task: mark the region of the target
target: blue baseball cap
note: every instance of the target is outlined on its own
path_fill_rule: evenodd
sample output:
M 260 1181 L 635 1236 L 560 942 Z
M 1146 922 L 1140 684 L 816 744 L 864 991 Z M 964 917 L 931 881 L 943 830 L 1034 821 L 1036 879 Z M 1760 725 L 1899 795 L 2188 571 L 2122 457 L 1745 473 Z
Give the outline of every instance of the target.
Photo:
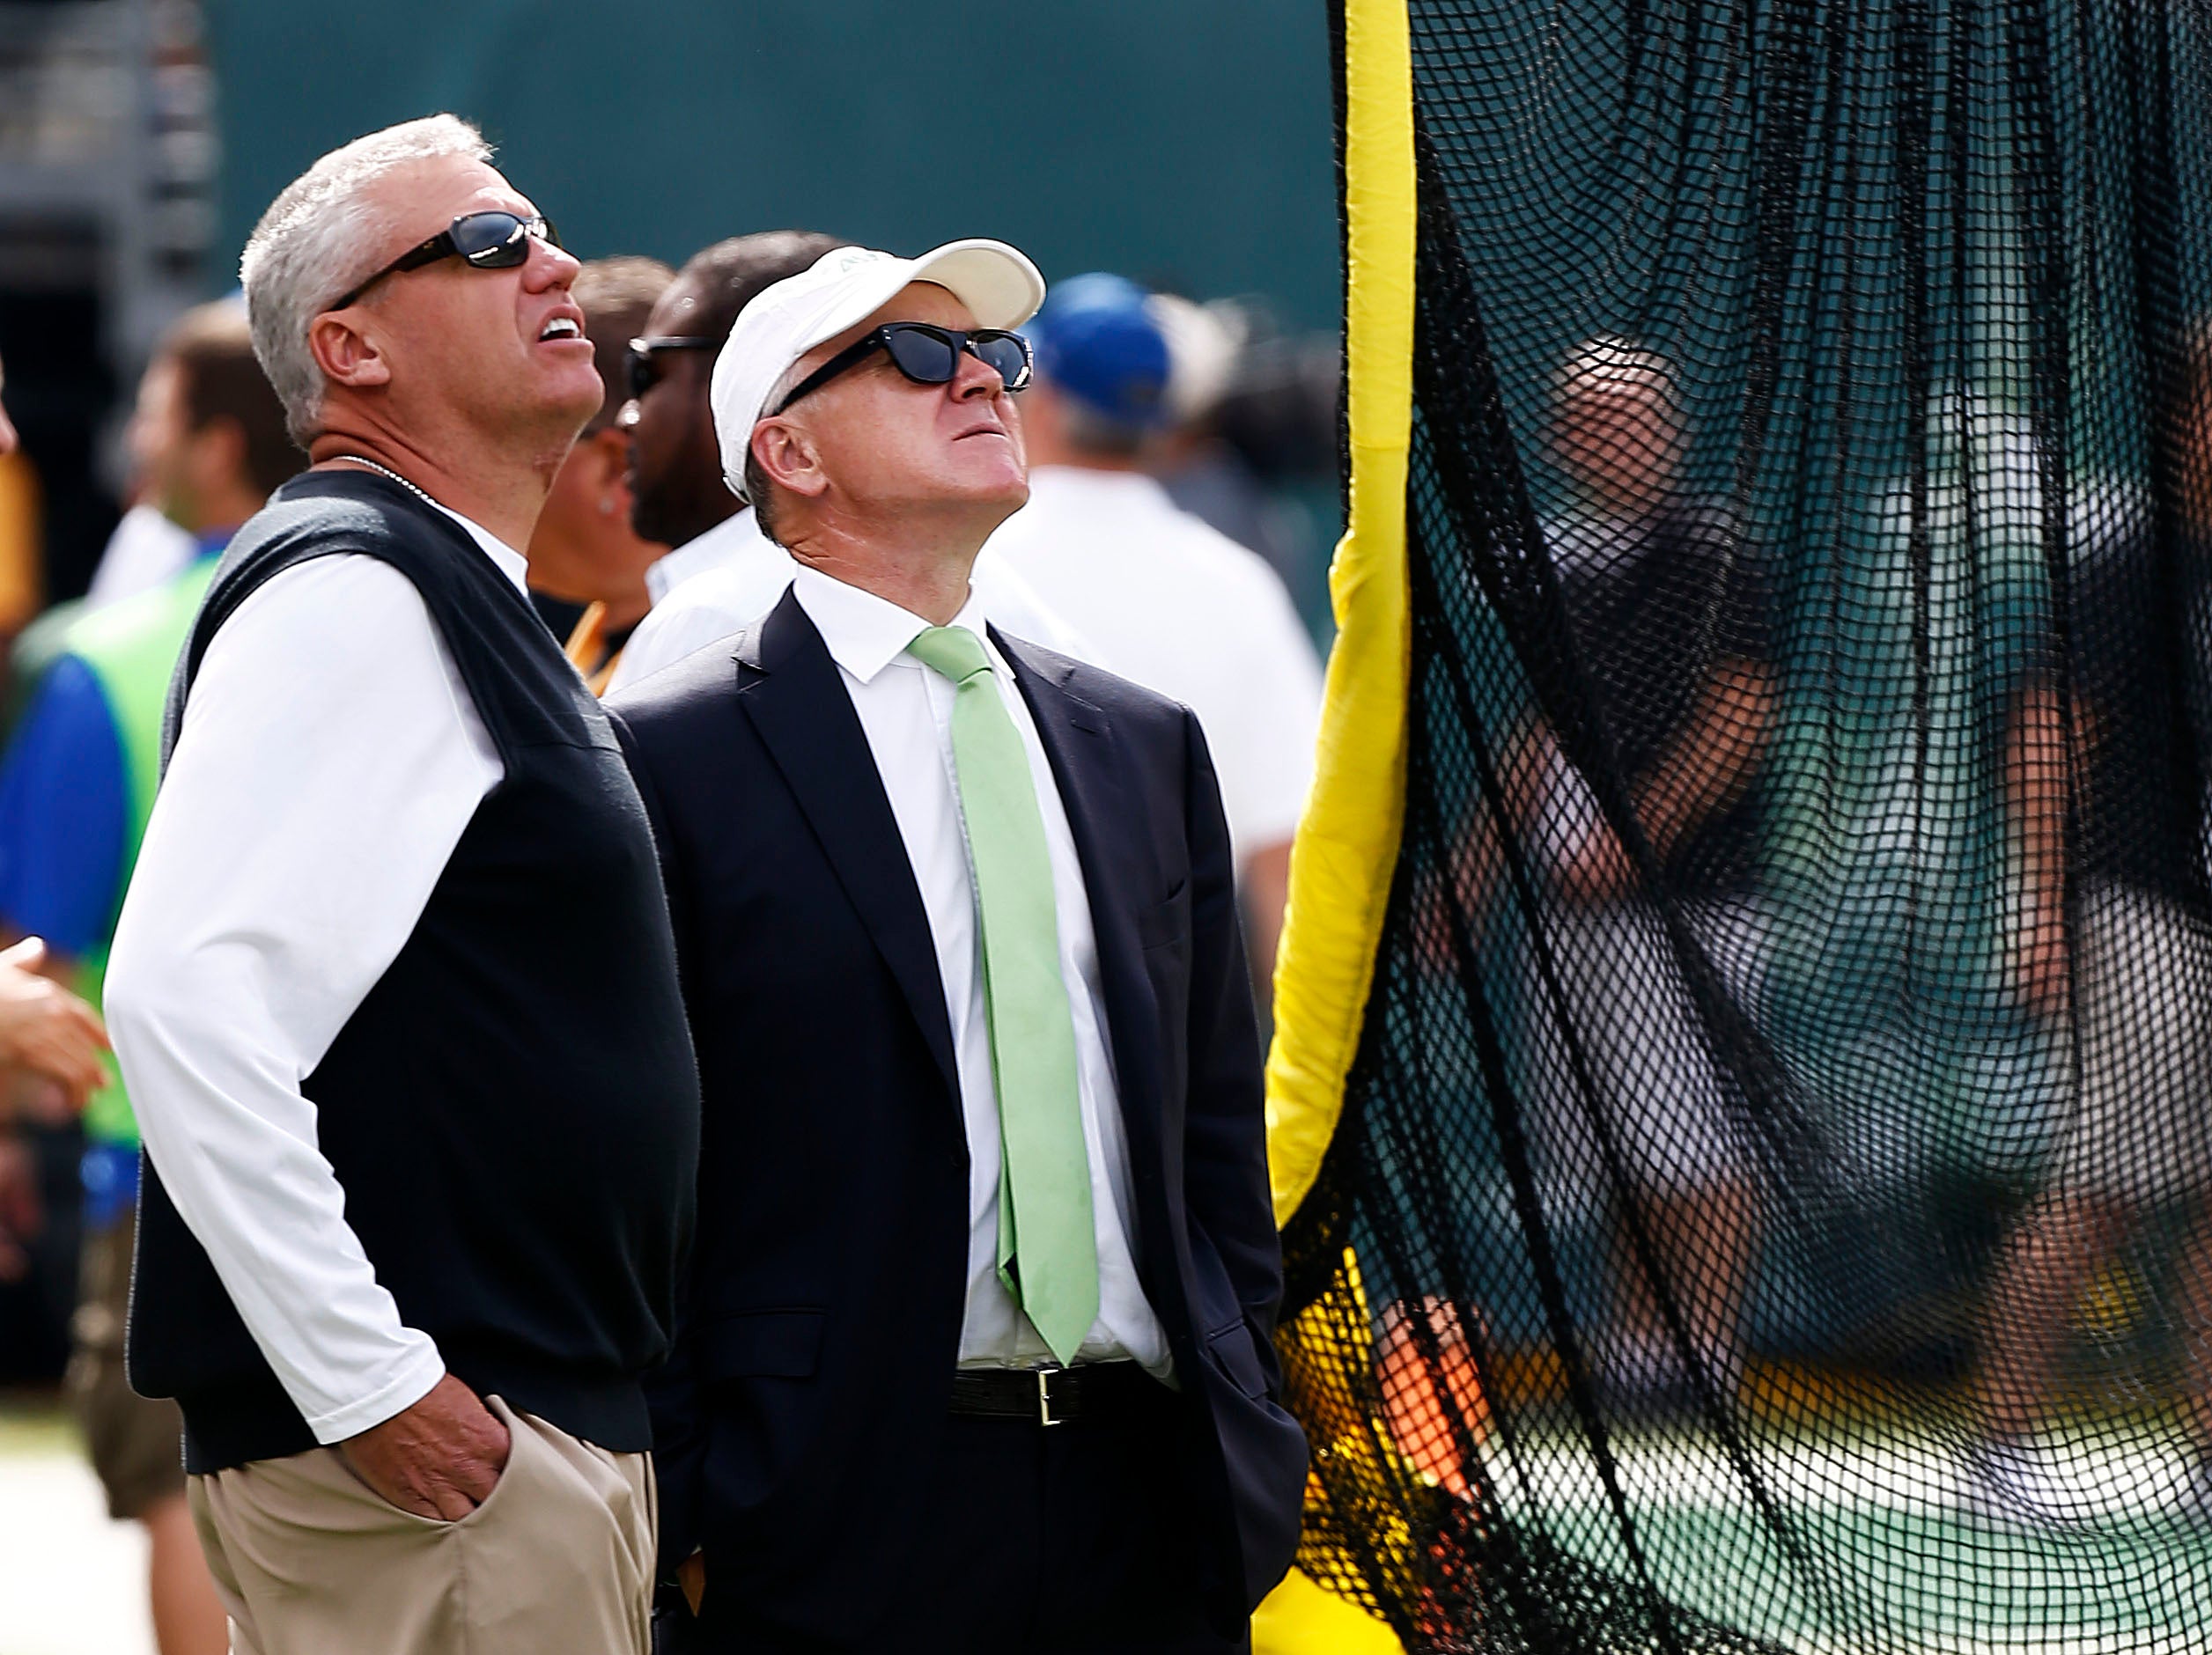
M 1035 348 L 1039 371 L 1055 387 L 1103 419 L 1137 430 L 1168 424 L 1172 415 L 1168 395 L 1171 361 L 1166 337 L 1150 313 L 1146 291 L 1120 276 L 1091 272 L 1053 285 L 1043 306 L 1026 329 Z

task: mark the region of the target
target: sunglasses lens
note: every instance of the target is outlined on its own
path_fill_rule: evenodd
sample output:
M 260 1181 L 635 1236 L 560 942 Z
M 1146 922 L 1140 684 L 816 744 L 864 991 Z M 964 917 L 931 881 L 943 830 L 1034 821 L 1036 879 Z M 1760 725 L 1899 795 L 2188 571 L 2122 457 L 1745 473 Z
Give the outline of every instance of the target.
M 911 326 L 888 328 L 885 346 L 899 371 L 912 381 L 923 384 L 943 384 L 954 379 L 956 366 L 956 352 L 950 340 L 938 330 Z
M 472 264 L 481 268 L 503 268 L 521 265 L 528 257 L 531 223 L 506 211 L 489 211 L 466 216 L 455 222 L 452 233 L 455 248 Z
M 630 398 L 637 399 L 644 397 L 658 379 L 650 353 L 640 350 L 633 346 L 626 351 L 625 362 L 627 386 Z
M 1007 390 L 1020 390 L 1027 385 L 1029 360 L 1020 335 L 992 329 L 970 336 L 972 348 L 980 360 L 998 372 Z

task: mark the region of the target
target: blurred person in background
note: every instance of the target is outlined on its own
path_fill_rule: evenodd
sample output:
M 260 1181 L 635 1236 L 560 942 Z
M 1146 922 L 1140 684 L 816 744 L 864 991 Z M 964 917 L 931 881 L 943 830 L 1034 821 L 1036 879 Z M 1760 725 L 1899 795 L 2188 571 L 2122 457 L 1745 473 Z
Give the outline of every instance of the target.
M 129 504 L 105 546 L 80 608 L 87 613 L 159 587 L 188 570 L 203 554 L 202 537 L 178 520 L 164 501 L 161 480 L 148 468 L 148 447 L 140 428 L 166 413 L 161 402 L 167 387 L 149 371 L 141 379 L 131 425 L 124 436 L 129 472 L 123 495 Z
M 716 355 L 746 304 L 765 288 L 807 268 L 826 252 L 848 244 L 813 232 L 785 231 L 734 238 L 712 246 L 689 261 L 653 309 L 649 333 L 632 347 L 632 400 L 621 416 L 630 441 L 638 533 L 684 537 L 648 574 L 655 606 L 633 633 L 606 683 L 608 692 L 627 687 L 731 635 L 771 608 L 791 584 L 796 568 L 786 551 L 761 534 L 755 514 L 723 473 L 708 394 Z M 985 553 L 973 576 L 1009 625 L 1033 640 L 1082 658 L 1080 640 L 996 556 Z
M 649 594 L 655 607 L 696 576 L 725 568 L 780 567 L 779 551 L 759 535 L 749 512 L 722 482 L 708 390 L 714 362 L 739 313 L 762 290 L 802 270 L 841 241 L 821 232 L 784 229 L 728 238 L 703 249 L 686 261 L 659 297 L 629 350 L 626 401 L 616 422 L 628 440 L 633 529 L 641 538 L 672 548 L 646 572 Z M 649 655 L 656 647 L 650 629 L 639 642 Z M 637 673 L 618 667 L 615 682 L 629 681 Z
M 1117 276 L 1088 275 L 1058 284 L 1030 329 L 1037 351 L 1036 383 L 1021 409 L 1031 466 L 1029 501 L 992 536 L 990 545 L 1055 613 L 1073 618 L 1095 664 L 1191 707 L 1207 736 L 1232 835 L 1257 982 L 1270 982 L 1287 894 L 1290 849 L 1310 778 L 1323 693 L 1320 661 L 1281 581 L 1262 558 L 1174 504 L 1161 484 L 1141 469 L 1151 443 L 1168 423 L 1170 361 L 1167 339 L 1143 291 Z
M 194 539 L 195 561 L 165 583 L 75 620 L 0 764 L 0 926 L 47 938 L 48 967 L 97 1004 L 114 929 L 159 783 L 164 713 L 170 678 L 220 555 L 238 528 L 306 459 L 287 437 L 283 410 L 254 357 L 244 305 L 230 300 L 188 311 L 166 334 L 146 370 L 129 433 L 133 464 L 151 503 Z M 140 1521 L 151 1534 L 153 1620 L 162 1655 L 222 1650 L 225 1623 L 192 1526 L 180 1452 L 183 1420 L 174 1401 L 136 1397 L 124 1376 L 124 1336 L 139 1182 L 138 1129 L 120 1080 L 94 1096 L 85 1119 L 83 1256 L 69 1384 L 113 1518 Z
M 2203 631 L 2212 592 L 2212 327 L 2193 336 L 2170 430 L 2179 449 L 2178 533 L 2167 540 L 2151 516 L 2083 534 L 2069 572 L 2068 626 L 2049 639 L 2014 693 L 2002 754 L 2008 826 L 2018 883 L 2009 955 L 2016 993 L 2046 1033 L 2068 1080 L 2065 1118 L 2039 1189 L 2000 1250 L 1983 1314 L 1976 1400 L 1980 1431 L 1964 1456 L 1965 1504 L 1986 1515 L 2061 1524 L 2088 1515 L 2078 1475 L 2036 1441 L 2060 1401 L 2061 1357 L 2083 1291 L 2135 1241 L 2143 1280 L 2175 1282 L 2186 1428 L 2194 1460 L 2179 1491 L 2186 1516 L 2212 1519 L 2212 899 L 2204 857 L 2201 729 L 2192 731 L 2192 703 L 2212 669 L 2212 641 Z
M 43 589 L 42 572 L 44 551 L 41 488 L 35 466 L 19 449 L 12 429 L 0 414 L 0 425 L 7 432 L 0 443 L 0 648 L 15 636 L 36 614 Z
M 1755 905 L 1765 767 L 1776 717 L 1773 603 L 1757 549 L 1744 541 L 1729 504 L 1686 490 L 1687 439 L 1672 363 L 1628 340 L 1602 336 L 1581 346 L 1556 373 L 1547 440 L 1573 500 L 1546 532 L 1570 626 L 1606 725 L 1582 737 L 1617 755 L 1663 885 L 1748 1004 L 1759 932 Z M 1751 1152 L 1728 1101 L 1711 1035 L 1690 1002 L 1657 905 L 1556 732 L 1537 721 L 1515 761 L 1515 798 L 1534 853 L 1548 862 L 1548 935 L 1562 1001 L 1679 1300 L 1693 1351 L 1714 1390 L 1729 1397 L 1742 1372 L 1740 1319 L 1759 1237 Z M 1624 1234 L 1615 1268 L 1620 1320 L 1598 1354 L 1599 1378 L 1624 1409 L 1669 1412 L 1692 1406 L 1697 1389 Z M 1566 1056 L 1531 967 L 1530 996 L 1541 1063 L 1542 1150 L 1563 1168 L 1601 1164 Z
M 11 1235 L 7 1214 L 26 1212 L 26 1168 L 19 1149 L 4 1136 L 4 1129 L 20 1114 L 52 1123 L 81 1110 L 108 1077 L 100 1056 L 107 1048 L 106 1033 L 90 1006 L 46 975 L 47 951 L 42 938 L 26 937 L 0 951 L 0 1280 L 21 1268 L 21 1256 Z M 0 460 L 18 454 L 17 435 L 4 405 L 0 405 Z M 4 390 L 4 367 L 0 365 L 0 392 Z
M 1283 333 L 1260 301 L 1222 299 L 1201 304 L 1169 292 L 1151 295 L 1147 306 L 1169 342 L 1171 368 L 1168 395 L 1171 421 L 1147 447 L 1144 467 L 1161 481 L 1176 504 L 1265 558 L 1279 577 L 1311 629 L 1324 636 L 1331 623 L 1326 585 L 1329 535 L 1325 522 L 1338 484 L 1340 348 L 1335 338 Z
M 95 610 L 159 586 L 189 567 L 196 554 L 195 538 L 170 519 L 154 498 L 151 481 L 136 471 L 135 465 L 123 493 L 129 503 L 102 550 L 90 585 L 81 603 L 82 610 Z
M 237 1648 L 265 1655 L 646 1654 L 655 1523 L 643 1375 L 666 1355 L 694 1186 L 698 1092 L 650 826 L 604 716 L 527 601 L 523 555 L 554 475 L 604 394 L 570 285 L 579 267 L 468 123 L 441 114 L 375 132 L 327 154 L 278 194 L 249 237 L 241 264 L 256 355 L 312 462 L 239 533 L 194 623 L 169 700 L 173 743 L 115 934 L 107 982 L 108 1016 L 147 1147 L 127 1346 L 133 1384 L 182 1406 L 188 1498 Z
M 640 537 L 632 526 L 627 438 L 615 422 L 627 398 L 627 357 L 630 340 L 645 332 L 651 310 L 675 275 L 666 265 L 645 257 L 617 257 L 585 262 L 571 291 L 581 309 L 606 398 L 584 430 L 556 478 L 527 549 L 532 599 L 594 691 L 602 690 L 628 637 L 653 605 L 645 575 L 668 548 Z

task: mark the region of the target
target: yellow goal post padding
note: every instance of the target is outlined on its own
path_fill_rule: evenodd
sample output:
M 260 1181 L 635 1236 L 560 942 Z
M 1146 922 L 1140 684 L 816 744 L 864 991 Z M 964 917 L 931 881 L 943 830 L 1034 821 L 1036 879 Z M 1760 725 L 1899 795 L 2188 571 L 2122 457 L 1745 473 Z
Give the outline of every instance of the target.
M 1338 634 L 1331 656 L 1315 782 L 1294 846 L 1288 910 L 1274 981 L 1275 1033 L 1267 1064 L 1268 1144 L 1276 1221 L 1287 1224 L 1313 1186 L 1341 1114 L 1346 1078 L 1360 1035 L 1403 823 L 1411 641 L 1405 529 L 1412 407 L 1417 213 L 1410 33 L 1405 0 L 1342 0 L 1347 427 L 1350 465 L 1348 522 L 1331 566 L 1331 595 Z M 1255 1655 L 1396 1655 L 1401 1645 L 1381 1622 L 1295 1571 L 1264 1602 L 1253 1622 Z
M 1275 1033 L 1267 1064 L 1268 1138 L 1276 1221 L 1286 1223 L 1312 1187 L 1341 1112 L 1345 1081 L 1359 1038 L 1402 828 L 1411 644 L 1405 547 L 1405 502 L 1411 429 L 1416 211 L 1410 50 L 1405 0 L 1345 0 L 1345 197 L 1346 292 L 1346 397 L 1350 467 L 1348 524 L 1332 560 L 1330 591 L 1338 633 L 1331 653 L 1315 782 L 1294 844 L 1288 909 L 1274 980 Z

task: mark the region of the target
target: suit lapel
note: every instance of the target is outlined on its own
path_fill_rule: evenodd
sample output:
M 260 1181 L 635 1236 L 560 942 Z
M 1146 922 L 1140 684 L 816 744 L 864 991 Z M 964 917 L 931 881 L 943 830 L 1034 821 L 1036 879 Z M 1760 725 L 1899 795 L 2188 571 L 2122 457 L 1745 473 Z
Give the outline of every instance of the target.
M 926 911 L 864 732 L 826 647 L 793 593 L 787 592 L 778 605 L 741 640 L 737 658 L 741 677 L 738 700 L 787 783 L 844 889 L 910 1004 L 954 1100 L 960 1093 L 947 1008 Z
M 1048 757 L 1068 819 L 1088 892 L 1122 1114 L 1129 1137 L 1132 1166 L 1140 1182 L 1157 1187 L 1167 1161 L 1162 1133 L 1159 1010 L 1144 963 L 1134 921 L 1149 893 L 1138 889 L 1125 842 L 1114 840 L 1110 825 L 1128 820 L 1129 803 L 1141 795 L 1125 776 L 1106 713 L 1066 688 L 1072 665 L 993 629 L 992 638 L 1011 666 Z M 1150 1249 L 1139 1248 L 1140 1272 Z

